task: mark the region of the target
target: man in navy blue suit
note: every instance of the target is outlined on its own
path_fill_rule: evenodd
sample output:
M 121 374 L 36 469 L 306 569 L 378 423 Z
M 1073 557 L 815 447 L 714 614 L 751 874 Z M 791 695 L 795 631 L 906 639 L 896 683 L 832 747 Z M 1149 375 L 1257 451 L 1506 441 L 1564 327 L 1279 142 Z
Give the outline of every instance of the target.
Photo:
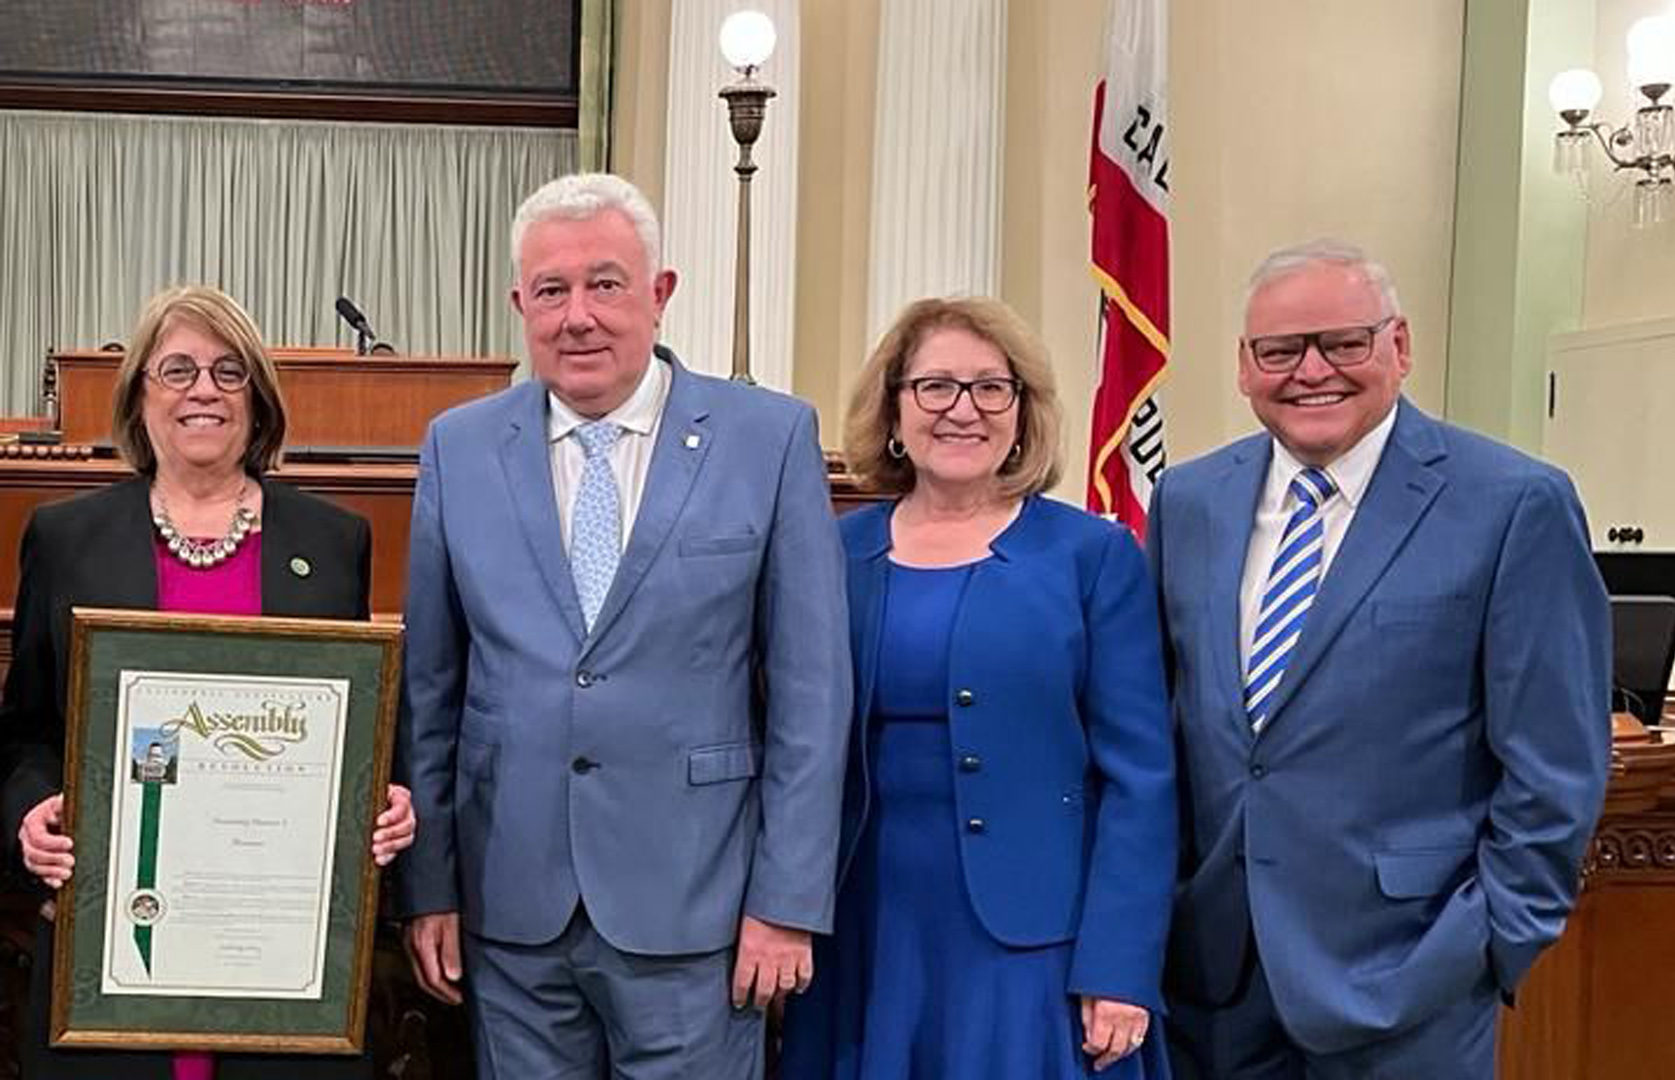
M 1502 445 L 1426 416 L 1400 396 L 1411 362 L 1409 329 L 1386 271 L 1356 249 L 1324 242 L 1271 255 L 1252 278 L 1238 363 L 1239 385 L 1266 431 L 1164 473 L 1153 497 L 1148 547 L 1162 596 L 1181 767 L 1183 838 L 1168 973 L 1173 1065 L 1185 1080 L 1347 1080 L 1493 1077 L 1495 1014 L 1543 948 L 1556 939 L 1574 902 L 1581 861 L 1601 808 L 1609 761 L 1609 636 L 1607 604 L 1576 493 L 1564 474 Z

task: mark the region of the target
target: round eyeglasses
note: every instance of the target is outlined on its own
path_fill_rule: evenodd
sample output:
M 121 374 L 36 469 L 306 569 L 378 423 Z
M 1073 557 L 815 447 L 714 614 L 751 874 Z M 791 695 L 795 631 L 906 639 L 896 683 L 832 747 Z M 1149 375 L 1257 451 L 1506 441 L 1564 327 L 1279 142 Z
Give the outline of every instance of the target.
M 969 394 L 976 411 L 986 414 L 1003 413 L 1012 407 L 1021 392 L 1018 379 L 1006 377 L 989 377 L 966 381 L 942 376 L 927 376 L 904 380 L 899 386 L 910 390 L 919 408 L 929 413 L 943 413 L 953 409 L 962 394 Z
M 187 391 L 197 384 L 201 372 L 207 371 L 214 386 L 223 392 L 234 393 L 243 389 L 250 381 L 251 373 L 247 364 L 239 358 L 228 356 L 218 358 L 207 365 L 201 365 L 189 356 L 182 354 L 170 354 L 154 362 L 149 371 L 150 377 L 166 388 L 178 392 Z

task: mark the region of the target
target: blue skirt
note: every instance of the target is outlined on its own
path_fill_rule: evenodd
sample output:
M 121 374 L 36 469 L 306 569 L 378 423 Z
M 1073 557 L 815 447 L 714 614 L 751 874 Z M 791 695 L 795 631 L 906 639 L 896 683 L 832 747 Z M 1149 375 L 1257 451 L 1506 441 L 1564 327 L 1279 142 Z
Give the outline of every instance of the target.
M 1066 992 L 1072 945 L 1017 949 L 998 943 L 979 922 L 967 896 L 960 859 L 947 726 L 942 718 L 875 720 L 871 757 L 874 788 L 870 818 L 839 898 L 834 935 L 817 943 L 815 979 L 808 993 L 791 1001 L 786 1016 L 780 1080 L 1083 1080 L 1088 1077 L 1157 1080 L 1168 1077 L 1160 1019 L 1154 1016 L 1145 1046 L 1098 1075 L 1082 1050 L 1078 1000 Z

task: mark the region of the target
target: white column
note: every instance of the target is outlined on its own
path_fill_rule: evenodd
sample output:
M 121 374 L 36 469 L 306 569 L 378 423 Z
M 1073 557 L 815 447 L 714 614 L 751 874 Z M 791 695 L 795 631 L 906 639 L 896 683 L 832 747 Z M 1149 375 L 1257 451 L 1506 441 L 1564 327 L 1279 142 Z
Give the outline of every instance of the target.
M 872 199 L 868 316 L 869 337 L 875 341 L 904 304 L 927 295 L 993 294 L 998 291 L 1007 0 L 881 0 Z
M 717 41 L 721 22 L 734 11 L 747 8 L 765 12 L 775 23 L 778 45 L 757 78 L 777 90 L 752 156 L 759 166 L 751 185 L 751 368 L 758 383 L 789 392 L 792 384 L 797 176 L 799 0 L 673 0 L 663 217 L 665 261 L 681 278 L 665 316 L 661 337 L 692 369 L 725 376 L 731 365 L 738 184 L 733 168 L 738 156 L 719 89 L 738 78 L 723 60 Z

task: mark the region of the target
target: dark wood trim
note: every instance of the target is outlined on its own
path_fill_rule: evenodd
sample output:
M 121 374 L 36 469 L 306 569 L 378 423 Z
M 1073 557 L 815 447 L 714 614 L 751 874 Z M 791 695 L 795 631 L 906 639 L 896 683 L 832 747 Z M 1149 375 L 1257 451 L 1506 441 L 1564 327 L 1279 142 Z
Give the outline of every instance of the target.
M 569 129 L 578 127 L 578 101 L 573 97 L 527 98 L 456 95 L 412 95 L 146 87 L 126 85 L 67 84 L 0 79 L 0 109 L 49 110 L 381 122 L 417 124 L 435 123 Z

